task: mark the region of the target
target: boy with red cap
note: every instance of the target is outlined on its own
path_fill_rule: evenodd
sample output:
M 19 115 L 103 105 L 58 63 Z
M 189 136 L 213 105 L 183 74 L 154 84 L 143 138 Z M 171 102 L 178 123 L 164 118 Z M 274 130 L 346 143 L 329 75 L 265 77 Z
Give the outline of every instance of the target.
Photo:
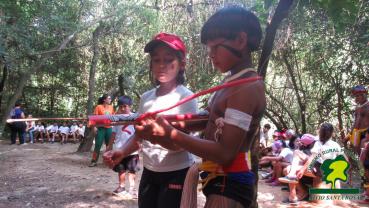
M 186 174 L 189 168 L 194 162 L 193 155 L 184 150 L 171 141 L 161 142 L 159 146 L 151 134 L 150 135 L 141 142 L 141 138 L 133 136 L 121 149 L 117 150 L 109 151 L 104 154 L 104 160 L 109 166 L 113 166 L 119 163 L 122 159 L 138 149 L 142 144 L 143 165 L 144 167 L 139 187 L 138 204 L 140 208 L 172 208 L 179 207 L 182 193 L 183 186 Z M 152 112 L 156 110 L 165 108 L 173 105 L 182 99 L 193 94 L 192 92 L 183 85 L 185 80 L 184 76 L 186 60 L 186 48 L 182 40 L 177 36 L 173 34 L 163 33 L 158 33 L 145 47 L 144 51 L 150 54 L 150 72 L 155 80 L 157 87 L 144 93 L 141 97 L 138 113 Z M 195 99 L 189 102 L 165 112 L 164 114 L 174 114 L 197 113 L 197 103 Z

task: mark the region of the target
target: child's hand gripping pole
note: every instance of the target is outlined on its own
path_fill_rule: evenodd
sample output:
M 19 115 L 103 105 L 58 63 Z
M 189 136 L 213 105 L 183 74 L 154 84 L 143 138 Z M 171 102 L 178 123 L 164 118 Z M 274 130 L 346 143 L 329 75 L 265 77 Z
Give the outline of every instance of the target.
M 167 108 L 162 109 L 152 112 L 148 112 L 139 116 L 136 114 L 137 118 L 130 120 L 124 120 L 127 122 L 124 124 L 134 124 L 139 122 L 149 117 L 156 117 L 157 114 L 167 111 L 183 104 L 203 95 L 212 93 L 222 89 L 236 86 L 247 83 L 253 82 L 258 80 L 262 80 L 263 78 L 259 76 L 254 77 L 245 78 L 228 82 L 222 84 L 199 92 L 195 94 L 189 96 L 181 100 L 175 104 Z M 100 116 L 96 115 L 97 116 L 89 116 L 89 125 L 97 125 L 104 126 L 114 125 L 113 121 L 114 122 L 119 123 L 113 119 L 121 115 L 104 115 Z M 171 115 L 175 117 L 168 117 L 168 119 L 177 119 L 190 120 L 195 118 L 193 116 L 189 116 Z M 189 115 L 188 113 L 183 115 Z M 121 125 L 120 123 L 116 125 Z M 162 117 L 166 118 L 165 116 Z

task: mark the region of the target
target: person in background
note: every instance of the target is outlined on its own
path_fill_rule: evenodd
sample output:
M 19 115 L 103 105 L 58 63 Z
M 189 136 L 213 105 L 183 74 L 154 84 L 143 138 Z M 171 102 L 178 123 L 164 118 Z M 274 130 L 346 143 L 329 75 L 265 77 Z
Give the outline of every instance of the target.
M 19 144 L 25 144 L 24 137 L 26 129 L 26 123 L 23 121 L 17 121 L 19 122 L 14 122 L 9 124 L 9 126 L 11 130 L 11 144 L 15 144 L 17 135 L 18 135 L 19 139 Z M 25 117 L 25 115 L 21 107 L 21 105 L 20 101 L 17 101 L 15 104 L 14 108 L 11 111 L 9 117 L 12 119 L 24 119 Z
M 47 126 L 47 131 L 48 129 L 47 134 L 48 142 L 54 143 L 55 139 L 55 138 L 58 134 L 59 128 L 57 123 L 53 123 L 55 124 L 49 126 L 48 128 Z
M 69 137 L 70 135 L 73 139 L 73 142 L 76 142 L 77 140 L 77 134 L 78 126 L 76 122 L 73 122 L 72 126 L 70 127 L 70 131 L 68 135 Z
M 135 188 L 135 184 L 136 172 L 139 170 L 138 165 L 139 159 L 138 150 L 122 160 L 119 164 L 114 167 L 113 170 L 118 173 L 119 185 L 117 189 L 112 192 L 124 198 L 132 199 L 130 198 L 137 198 L 137 192 Z M 113 132 L 108 146 L 107 151 L 120 149 L 124 144 L 128 142 L 129 138 L 134 134 L 135 130 L 133 125 L 119 125 L 113 127 Z M 116 114 L 122 114 L 128 116 L 132 114 L 131 112 L 132 100 L 129 96 L 121 96 L 118 100 L 118 104 L 119 108 Z M 125 188 L 125 184 L 128 177 L 129 184 L 127 188 Z
M 102 127 L 98 127 L 97 130 L 97 134 L 95 138 L 95 145 L 93 153 L 91 162 L 89 166 L 89 167 L 93 167 L 97 166 L 97 162 L 99 157 L 101 147 L 102 147 L 103 143 L 105 143 L 105 145 L 108 145 L 112 132 L 112 127 L 110 126 L 104 126 Z M 103 96 L 99 98 L 99 100 L 98 104 L 95 109 L 94 114 L 95 115 L 110 115 L 114 114 L 113 106 L 111 104 L 111 98 L 108 94 L 104 94 Z
M 357 154 L 360 154 L 360 151 L 362 147 L 361 144 L 361 139 L 366 135 L 364 135 L 366 130 L 369 126 L 369 109 L 368 92 L 365 86 L 361 85 L 360 85 L 353 87 L 351 93 L 357 105 L 354 112 L 354 123 L 351 129 L 351 130 L 350 134 L 346 137 L 344 141 L 343 141 L 346 146 L 347 142 L 354 150 Z
M 265 148 L 269 146 L 271 146 L 272 142 L 270 140 L 269 132 L 271 128 L 270 123 L 269 125 L 268 123 L 264 125 L 261 132 L 260 133 L 260 140 L 261 146 L 262 144 L 264 148 Z
M 33 134 L 35 130 L 35 122 L 33 121 L 27 121 L 26 124 L 27 124 L 26 131 L 29 135 L 30 143 L 34 143 L 34 136 Z M 32 115 L 30 113 L 27 118 L 30 119 L 32 119 Z
M 83 138 L 84 140 L 85 134 L 84 136 L 85 132 L 85 125 L 82 123 L 81 122 L 78 126 L 76 133 L 77 137 L 77 141 L 81 142 L 82 140 Z
M 64 121 L 63 126 L 62 125 L 59 129 L 59 131 L 61 138 L 60 144 L 64 144 L 67 143 L 68 137 L 70 131 L 69 126 L 68 128 L 66 121 L 65 123 Z
M 315 142 L 315 136 L 308 134 L 304 134 L 298 141 L 299 145 L 299 149 L 293 152 L 293 158 L 290 166 L 287 167 L 285 173 L 286 177 L 281 177 L 277 180 L 282 183 L 288 183 L 290 192 L 288 199 L 284 200 L 285 204 L 286 203 L 294 204 L 301 200 L 302 200 L 308 196 L 308 190 L 304 182 L 309 179 L 307 179 L 304 181 L 298 180 L 296 175 L 297 171 L 303 167 L 305 163 L 309 158 L 311 154 L 311 150 L 314 146 Z M 310 180 L 310 184 L 312 181 Z
M 45 133 L 45 129 L 44 125 L 41 122 L 40 120 L 35 127 L 34 132 L 35 133 L 34 137 L 36 141 L 39 136 L 39 138 L 43 144 L 44 140 Z

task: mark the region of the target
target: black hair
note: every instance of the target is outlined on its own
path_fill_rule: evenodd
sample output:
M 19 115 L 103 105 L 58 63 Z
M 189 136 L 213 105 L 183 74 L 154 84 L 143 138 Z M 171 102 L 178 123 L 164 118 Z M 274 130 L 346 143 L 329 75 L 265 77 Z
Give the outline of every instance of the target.
M 297 136 L 293 135 L 289 140 L 289 145 L 288 143 L 289 148 L 293 150 L 294 148 L 295 150 L 295 142 L 297 138 Z
M 229 6 L 219 10 L 209 18 L 203 26 L 201 30 L 201 43 L 206 44 L 209 40 L 213 40 L 217 38 L 223 38 L 233 40 L 238 36 L 240 32 L 245 32 L 247 35 L 247 44 L 250 51 L 256 51 L 259 47 L 262 36 L 262 32 L 259 20 L 253 13 L 240 6 Z
M 126 96 L 122 96 L 118 98 L 118 103 L 119 107 L 121 105 L 127 105 L 131 106 L 133 103 L 132 99 L 130 98 L 132 97 Z
M 283 140 L 278 140 L 282 143 L 282 147 L 285 148 L 287 147 L 286 142 Z
M 159 46 L 165 46 L 169 48 L 174 51 L 175 51 L 174 55 L 178 58 L 179 62 L 181 62 L 185 60 L 185 55 L 181 52 L 173 49 L 169 47 L 168 46 L 167 44 L 163 43 L 158 43 L 155 48 L 153 48 L 151 52 L 150 51 L 150 56 L 152 56 L 154 51 L 154 49 Z M 176 77 L 176 82 L 179 86 L 180 85 L 184 84 L 186 80 L 185 79 L 185 67 L 182 68 L 181 67 Z M 152 64 L 150 59 L 150 78 L 154 81 L 156 85 L 160 85 L 160 83 L 158 80 L 154 79 L 152 72 Z
M 99 97 L 98 100 L 98 105 L 102 105 L 104 102 L 103 97 Z
M 271 129 L 270 123 L 269 125 L 268 123 L 264 125 L 264 128 Z
M 17 100 L 19 101 L 16 101 L 14 106 L 16 107 L 20 107 L 21 105 L 21 101 Z
M 319 140 L 324 144 L 332 137 L 334 129 L 333 125 L 329 123 L 323 123 L 320 128 L 319 135 Z
M 100 105 L 104 104 L 104 101 L 111 95 L 105 94 L 104 94 L 100 97 L 99 97 L 98 101 L 98 105 Z

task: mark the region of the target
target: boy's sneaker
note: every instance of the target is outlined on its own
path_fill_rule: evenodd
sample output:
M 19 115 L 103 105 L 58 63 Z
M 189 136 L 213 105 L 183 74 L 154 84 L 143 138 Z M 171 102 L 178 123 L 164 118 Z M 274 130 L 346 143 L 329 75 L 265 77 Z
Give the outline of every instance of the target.
M 123 199 L 130 200 L 134 199 L 133 198 L 133 197 L 130 193 L 126 191 L 123 191 L 117 194 L 116 195 Z
M 138 199 L 138 194 L 136 193 L 131 193 L 132 199 Z
M 130 189 L 129 193 L 130 193 L 133 199 L 138 199 L 138 197 L 137 190 L 135 189 Z
M 98 164 L 94 161 L 92 161 L 89 165 L 88 167 L 96 167 L 97 165 Z
M 125 191 L 125 187 L 120 187 L 120 186 L 112 192 L 115 194 L 117 194 L 121 192 Z
M 285 198 L 287 199 L 282 200 L 282 204 L 288 204 L 292 206 L 297 206 L 299 203 L 297 199 L 293 200 L 288 199 L 290 198 Z
M 272 176 L 272 172 L 268 173 L 262 173 L 261 176 L 262 179 L 267 179 L 271 177 Z
M 278 181 L 284 183 L 293 184 L 297 184 L 299 183 L 296 177 L 286 176 L 284 177 L 282 177 L 278 178 Z

